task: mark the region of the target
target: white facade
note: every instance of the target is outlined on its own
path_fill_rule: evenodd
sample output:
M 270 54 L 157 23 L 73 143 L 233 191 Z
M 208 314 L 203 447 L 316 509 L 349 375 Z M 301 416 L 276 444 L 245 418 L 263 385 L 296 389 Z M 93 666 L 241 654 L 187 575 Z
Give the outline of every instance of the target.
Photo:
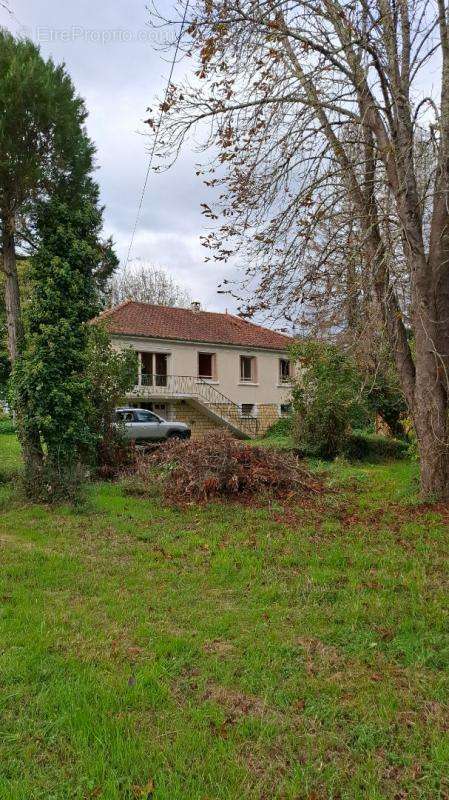
M 288 354 L 283 350 L 276 351 L 230 345 L 163 340 L 154 338 L 113 335 L 112 340 L 115 347 L 120 349 L 131 348 L 139 352 L 139 384 L 145 384 L 145 375 L 149 372 L 156 374 L 161 372 L 161 363 L 167 376 L 196 378 L 213 386 L 222 394 L 237 405 L 247 407 L 253 404 L 255 415 L 259 405 L 270 405 L 278 407 L 281 415 L 281 408 L 290 402 L 291 386 L 287 372 L 292 376 L 292 365 L 288 363 Z M 204 375 L 205 370 L 212 372 L 210 377 Z M 211 357 L 200 360 L 200 354 Z M 209 363 L 210 370 L 203 367 Z

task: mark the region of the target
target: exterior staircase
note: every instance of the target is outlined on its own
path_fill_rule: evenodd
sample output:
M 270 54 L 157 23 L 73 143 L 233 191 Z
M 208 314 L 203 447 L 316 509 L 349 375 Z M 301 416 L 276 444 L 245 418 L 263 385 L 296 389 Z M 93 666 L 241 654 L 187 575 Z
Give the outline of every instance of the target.
M 258 419 L 254 417 L 242 417 L 240 407 L 218 390 L 209 382 L 193 376 L 149 375 L 141 374 L 139 385 L 135 386 L 131 396 L 150 400 L 188 400 L 209 417 L 224 424 L 232 433 L 240 438 L 255 438 L 258 433 Z

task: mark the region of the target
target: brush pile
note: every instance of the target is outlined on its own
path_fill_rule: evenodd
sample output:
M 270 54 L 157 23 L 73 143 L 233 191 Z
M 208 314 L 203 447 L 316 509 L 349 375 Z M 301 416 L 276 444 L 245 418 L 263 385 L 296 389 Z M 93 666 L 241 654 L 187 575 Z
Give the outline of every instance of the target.
M 279 499 L 322 491 L 322 487 L 304 468 L 294 454 L 272 448 L 254 446 L 237 440 L 225 432 L 218 432 L 200 440 L 171 440 L 137 460 L 135 477 L 142 493 L 146 486 L 153 492 L 155 480 L 159 483 L 167 500 L 176 503 L 200 502 L 216 499 L 245 499 L 265 494 Z

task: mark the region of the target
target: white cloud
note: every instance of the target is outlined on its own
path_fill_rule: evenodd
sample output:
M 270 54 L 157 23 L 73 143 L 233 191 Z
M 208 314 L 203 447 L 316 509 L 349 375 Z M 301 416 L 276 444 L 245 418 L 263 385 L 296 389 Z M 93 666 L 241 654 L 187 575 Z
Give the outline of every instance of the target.
M 129 0 L 126 4 L 117 0 L 100 3 L 84 0 L 71 4 L 53 0 L 13 0 L 14 17 L 0 11 L 0 23 L 17 32 L 24 32 L 39 43 L 44 57 L 52 56 L 57 63 L 64 61 L 78 91 L 85 100 L 89 111 L 88 132 L 97 147 L 97 176 L 105 209 L 105 233 L 114 237 L 120 259 L 125 260 L 136 215 L 148 157 L 143 121 L 147 106 L 154 105 L 155 95 L 163 95 L 168 69 L 166 57 L 154 47 L 144 0 Z M 186 148 L 172 171 L 151 174 L 133 249 L 133 256 L 163 267 L 209 310 L 235 309 L 235 304 L 229 297 L 216 294 L 217 284 L 233 270 L 222 265 L 204 263 L 205 252 L 198 239 L 206 229 L 205 218 L 201 215 L 200 202 L 211 199 L 195 174 L 196 154 Z
M 200 301 L 203 307 L 208 310 L 235 310 L 235 305 L 229 297 L 217 293 L 217 286 L 223 275 L 223 267 L 211 262 L 204 265 L 204 251 L 196 235 L 187 233 L 159 232 L 148 230 L 140 230 L 136 236 L 133 251 L 134 256 L 130 261 L 130 267 L 146 262 L 169 271 L 177 283 L 188 290 L 193 299 Z M 122 238 L 116 233 L 115 238 L 118 252 L 126 253 L 130 242 Z M 232 272 L 230 267 L 227 274 Z

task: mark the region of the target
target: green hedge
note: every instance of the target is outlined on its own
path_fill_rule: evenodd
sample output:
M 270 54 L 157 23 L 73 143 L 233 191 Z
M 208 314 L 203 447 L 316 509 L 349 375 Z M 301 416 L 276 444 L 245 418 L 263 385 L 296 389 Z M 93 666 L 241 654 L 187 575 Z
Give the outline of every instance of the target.
M 358 461 L 379 462 L 395 459 L 400 459 L 409 457 L 410 453 L 410 445 L 408 441 L 378 435 L 366 432 L 354 431 L 347 439 L 341 455 L 351 461 Z M 305 447 L 297 446 L 296 451 L 301 457 L 316 458 L 317 453 Z
M 408 441 L 363 432 L 355 431 L 349 437 L 344 450 L 344 454 L 348 459 L 353 460 L 381 461 L 391 459 L 399 459 L 404 458 L 408 455 L 409 449 L 409 445 Z
M 410 455 L 410 443 L 405 440 L 378 435 L 366 430 L 355 430 L 348 437 L 342 453 L 348 460 L 380 461 L 405 458 Z M 264 438 L 268 439 L 289 438 L 292 433 L 293 420 L 290 416 L 278 420 L 266 431 Z M 295 447 L 292 442 L 291 447 L 302 456 L 315 458 L 317 454 L 306 447 Z
M 263 438 L 276 438 L 282 436 L 290 436 L 292 432 L 292 417 L 283 417 L 279 419 L 268 428 Z
M 0 434 L 15 434 L 16 430 L 15 426 L 11 418 L 7 417 L 0 419 Z

